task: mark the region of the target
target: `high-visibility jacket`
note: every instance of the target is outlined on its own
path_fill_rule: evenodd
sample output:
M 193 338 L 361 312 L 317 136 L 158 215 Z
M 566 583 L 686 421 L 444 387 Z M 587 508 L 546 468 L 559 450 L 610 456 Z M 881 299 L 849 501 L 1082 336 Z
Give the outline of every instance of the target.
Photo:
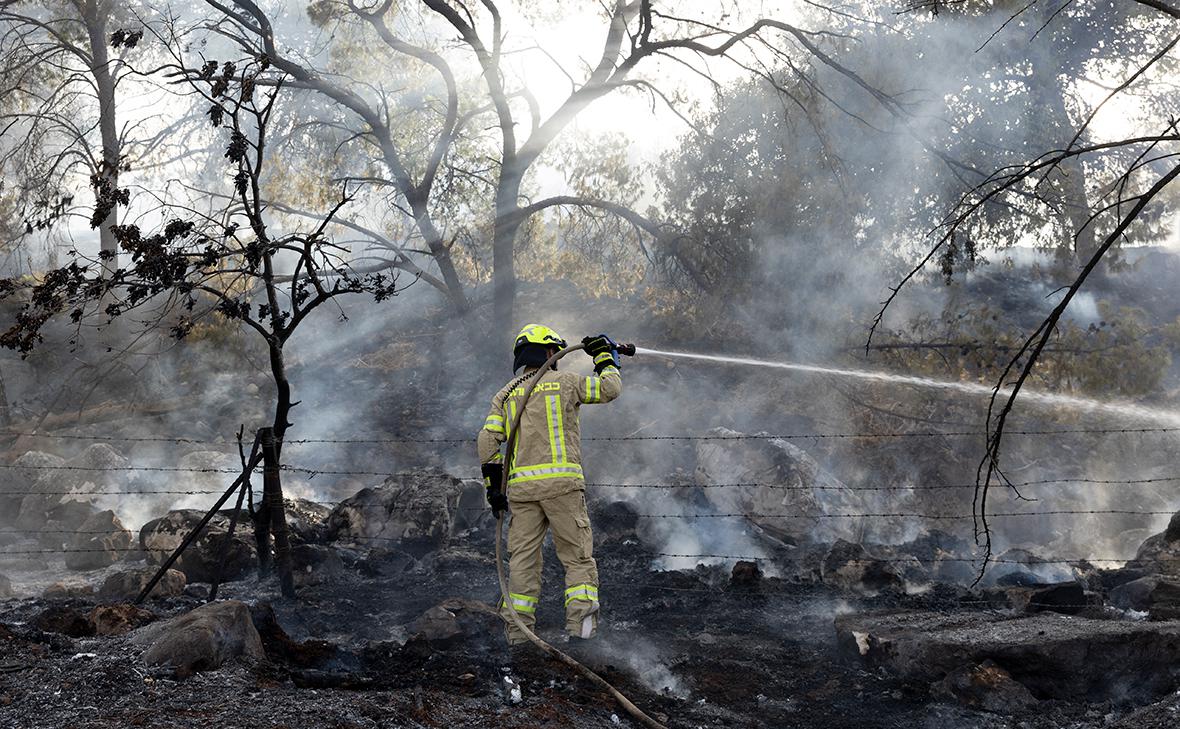
M 511 501 L 536 501 L 584 489 L 580 442 L 579 409 L 581 405 L 610 402 L 620 394 L 622 385 L 619 369 L 610 364 L 598 374 L 586 376 L 571 372 L 550 370 L 541 376 L 521 417 L 520 434 L 515 442 L 514 453 L 508 457 L 505 472 L 506 493 Z M 527 377 L 519 377 L 509 383 L 493 397 L 490 410 L 477 439 L 479 460 L 484 464 L 502 462 L 501 445 L 505 442 L 524 396 Z

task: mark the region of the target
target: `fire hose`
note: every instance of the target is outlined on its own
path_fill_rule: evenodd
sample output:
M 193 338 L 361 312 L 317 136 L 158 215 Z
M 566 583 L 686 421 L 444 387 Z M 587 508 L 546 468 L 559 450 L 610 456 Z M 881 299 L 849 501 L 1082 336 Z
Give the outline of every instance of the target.
M 568 655 L 543 640 L 525 625 L 515 610 L 507 610 L 516 626 L 530 641 L 549 655 L 576 670 L 595 685 L 611 694 L 627 713 L 643 725 L 652 729 L 667 729 L 663 725 L 651 718 L 603 678 Z M 575 344 L 559 351 L 547 360 L 525 383 L 523 398 L 508 432 L 505 463 L 509 466 L 524 409 L 540 377 L 552 367 L 559 359 L 572 352 L 584 349 L 583 344 Z M 495 544 L 497 572 L 503 605 L 512 606 L 503 564 L 503 514 L 497 518 Z M 633 356 L 635 352 L 634 345 L 619 345 L 619 352 Z

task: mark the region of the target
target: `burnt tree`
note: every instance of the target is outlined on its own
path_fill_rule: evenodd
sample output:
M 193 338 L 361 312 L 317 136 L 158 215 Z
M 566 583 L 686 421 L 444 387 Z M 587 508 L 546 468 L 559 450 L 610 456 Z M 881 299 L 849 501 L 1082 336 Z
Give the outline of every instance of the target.
M 294 402 L 287 370 L 284 347 L 297 329 L 321 306 L 345 295 L 365 294 L 379 302 L 399 293 L 397 278 L 385 272 L 357 273 L 350 264 L 352 252 L 326 238 L 324 229 L 351 198 L 346 182 L 336 203 L 313 229 L 277 233 L 269 218 L 263 182 L 267 172 L 268 131 L 284 79 L 265 57 L 223 62 L 208 61 L 198 69 L 175 63 L 170 73 L 206 100 L 210 123 L 225 134 L 224 158 L 229 162 L 231 191 L 207 193 L 212 200 L 225 200 L 224 208 L 206 214 L 177 206 L 167 212 L 177 214 L 157 231 L 147 232 L 132 224 L 113 225 L 113 234 L 130 265 L 103 273 L 114 254 L 105 252 L 91 260 L 74 251 L 70 264 L 47 272 L 34 286 L 15 278 L 0 282 L 0 294 L 7 296 L 23 288 L 31 289 L 13 324 L 0 337 L 0 344 L 27 354 L 41 339 L 41 328 L 52 318 L 63 314 L 80 326 L 89 320 L 101 324 L 136 311 L 147 316 L 148 325 L 166 327 L 179 340 L 206 319 L 235 322 L 255 333 L 265 345 L 275 389 L 269 465 L 276 470 Z

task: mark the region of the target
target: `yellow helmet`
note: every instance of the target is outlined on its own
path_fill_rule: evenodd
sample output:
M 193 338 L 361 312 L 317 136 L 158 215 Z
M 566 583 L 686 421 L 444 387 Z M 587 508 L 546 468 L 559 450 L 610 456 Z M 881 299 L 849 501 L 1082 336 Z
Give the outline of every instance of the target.
M 528 344 L 537 344 L 547 347 L 565 348 L 568 344 L 550 327 L 538 324 L 527 324 L 517 335 L 514 345 L 514 351 Z
M 529 324 L 524 327 L 516 337 L 513 352 L 513 371 L 529 366 L 538 367 L 544 364 L 548 358 L 547 349 L 552 348 L 564 349 L 568 344 L 556 332 L 547 326 L 536 324 Z

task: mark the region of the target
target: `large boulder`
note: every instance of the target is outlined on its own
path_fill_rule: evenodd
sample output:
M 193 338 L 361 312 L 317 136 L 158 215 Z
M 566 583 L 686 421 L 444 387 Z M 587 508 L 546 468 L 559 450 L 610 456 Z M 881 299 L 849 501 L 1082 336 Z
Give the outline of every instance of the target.
M 724 428 L 714 428 L 708 432 L 718 439 L 699 441 L 696 447 L 696 467 L 694 477 L 699 484 L 744 484 L 728 488 L 705 489 L 703 494 L 715 511 L 771 516 L 752 516 L 750 520 L 768 533 L 792 543 L 811 540 L 829 542 L 839 539 L 895 542 L 910 535 L 901 532 L 888 520 L 870 521 L 860 524 L 844 519 L 817 518 L 822 513 L 861 513 L 873 510 L 873 503 L 847 487 L 801 448 L 789 441 L 760 434 L 746 439 L 742 433 Z M 777 513 L 817 517 L 784 519 L 774 517 Z M 891 493 L 894 499 L 905 498 Z
M 0 573 L 0 599 L 4 599 L 12 597 L 13 593 L 10 579 L 6 576 Z
M 194 490 L 223 491 L 227 486 L 227 482 L 234 478 L 233 472 L 242 470 L 240 460 L 232 454 L 222 451 L 203 450 L 190 452 L 181 457 L 177 462 L 176 466 L 189 472 L 185 474 L 186 484 Z
M 159 569 L 152 567 L 144 567 L 125 570 L 109 575 L 97 593 L 99 600 L 108 603 L 134 601 Z M 186 579 L 183 573 L 174 569 L 170 569 L 165 572 L 148 597 L 153 598 L 178 597 L 184 593 Z
M 94 586 L 84 583 L 77 583 L 55 582 L 44 589 L 41 596 L 47 600 L 93 600 L 96 593 Z
M 1180 512 L 1176 512 L 1171 518 L 1163 534 L 1164 540 L 1168 543 L 1175 543 L 1180 542 Z
M 52 514 L 59 505 L 73 501 L 90 500 L 107 491 L 119 490 L 126 485 L 130 474 L 124 470 L 130 462 L 106 443 L 98 443 L 89 446 L 73 458 L 66 460 L 54 455 L 36 451 L 27 452 L 16 460 L 8 476 L 9 481 L 7 491 L 25 492 L 24 495 L 3 497 L 0 501 L 0 521 L 8 514 L 10 523 L 15 522 L 26 528 L 49 527 L 54 518 Z M 9 512 L 5 507 L 16 507 Z M 14 521 L 10 515 L 17 515 Z
M 108 510 L 94 514 L 83 523 L 69 544 L 69 549 L 65 553 L 65 563 L 67 568 L 73 570 L 90 570 L 108 567 L 123 558 L 133 543 L 133 534 L 124 527 L 113 511 Z
M 482 490 L 482 485 L 474 481 L 463 481 L 434 468 L 396 474 L 390 477 L 380 486 L 363 490 L 336 506 L 328 518 L 327 535 L 330 541 L 356 544 L 370 548 L 386 548 L 395 546 L 418 557 L 444 547 L 467 521 L 458 516 L 465 493 Z
M 213 582 L 218 571 L 223 547 L 227 542 L 231 511 L 224 511 L 216 514 L 203 529 L 197 539 L 189 545 L 173 566 L 182 572 L 189 582 Z M 140 546 L 145 553 L 149 564 L 162 564 L 180 544 L 205 515 L 203 511 L 192 509 L 170 511 L 163 517 L 150 521 L 141 528 L 139 538 Z M 250 517 L 242 510 L 229 547 L 221 580 L 228 581 L 241 579 L 258 567 L 257 553 Z
M 1138 549 L 1135 560 L 1127 564 L 1127 568 L 1138 569 L 1157 574 L 1180 577 L 1180 512 L 1172 517 L 1165 531 L 1147 538 Z
M 1014 616 L 982 612 L 949 613 L 913 612 L 837 616 L 835 626 L 840 647 L 875 668 L 884 668 L 907 680 L 939 682 L 958 669 L 990 660 L 1039 698 L 1098 701 L 1152 700 L 1173 690 L 1180 677 L 1180 621 L 1148 622 L 1093 619 L 1050 612 Z
M 332 509 L 328 506 L 305 499 L 285 499 L 285 515 L 291 541 L 295 543 L 303 543 L 312 544 L 321 543 L 326 541 L 327 521 Z
M 50 494 L 30 494 L 34 491 L 65 491 L 61 486 L 55 486 L 65 471 L 50 470 L 65 466 L 65 459 L 55 455 L 39 451 L 28 451 L 14 461 L 11 468 L 3 470 L 0 476 L 1 491 L 0 498 L 0 524 L 10 526 L 19 523 L 29 528 L 42 526 L 45 520 L 44 513 L 55 502 Z M 29 515 L 40 513 L 42 517 L 27 525 L 20 519 L 26 499 L 30 501 Z
M 824 557 L 821 567 L 821 578 L 824 583 L 845 590 L 870 594 L 893 588 L 900 589 L 904 587 L 903 577 L 895 567 L 895 562 L 879 559 L 868 553 L 863 546 L 842 540 L 837 540 Z
M 255 660 L 266 659 L 260 636 L 251 619 L 250 610 L 246 604 L 235 600 L 226 600 L 207 604 L 175 618 L 141 628 L 132 637 L 132 643 L 147 648 L 141 657 L 146 665 L 167 668 L 179 678 L 184 678 L 197 671 L 217 670 L 229 660 L 241 656 Z
M 1125 583 L 1113 589 L 1109 595 L 1111 604 L 1117 607 L 1148 613 L 1151 618 L 1157 620 L 1174 620 L 1180 618 L 1180 580 L 1170 579 L 1156 575 L 1150 575 Z

